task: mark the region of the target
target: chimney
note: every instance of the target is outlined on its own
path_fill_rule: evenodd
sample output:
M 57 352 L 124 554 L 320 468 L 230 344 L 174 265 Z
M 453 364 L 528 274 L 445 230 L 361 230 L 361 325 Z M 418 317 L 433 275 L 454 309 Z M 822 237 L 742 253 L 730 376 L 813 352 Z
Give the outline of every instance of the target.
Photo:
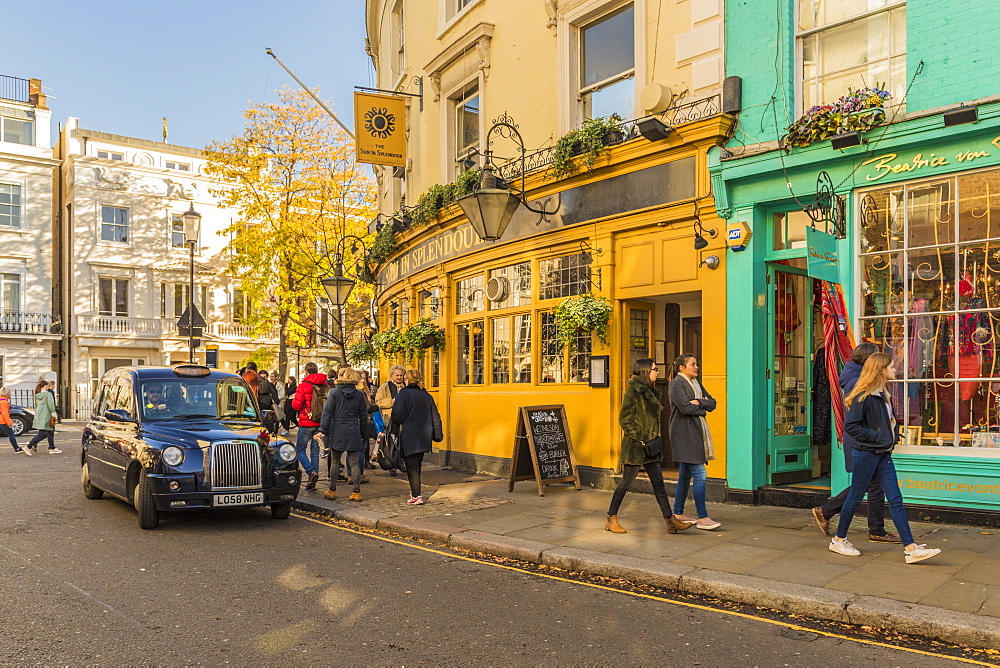
M 46 102 L 46 96 L 42 91 L 41 80 L 36 78 L 29 78 L 29 102 L 36 107 L 42 109 L 48 109 Z

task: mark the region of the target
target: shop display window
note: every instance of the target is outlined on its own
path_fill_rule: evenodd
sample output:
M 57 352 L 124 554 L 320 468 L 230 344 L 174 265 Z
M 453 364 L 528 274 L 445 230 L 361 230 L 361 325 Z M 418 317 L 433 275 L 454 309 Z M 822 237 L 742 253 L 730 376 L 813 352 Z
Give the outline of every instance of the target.
M 1000 365 L 997 360 L 997 334 L 1000 329 L 1000 170 L 993 170 L 897 186 L 861 194 L 860 334 L 894 356 L 898 381 L 892 385 L 895 408 L 905 431 L 904 447 L 917 447 L 915 451 L 944 453 L 951 448 L 975 448 L 975 455 L 1000 456 Z
M 531 262 L 522 262 L 517 264 L 502 267 L 489 271 L 489 278 L 499 292 L 497 294 L 504 298 L 491 301 L 490 309 L 499 309 L 529 305 L 531 301 Z

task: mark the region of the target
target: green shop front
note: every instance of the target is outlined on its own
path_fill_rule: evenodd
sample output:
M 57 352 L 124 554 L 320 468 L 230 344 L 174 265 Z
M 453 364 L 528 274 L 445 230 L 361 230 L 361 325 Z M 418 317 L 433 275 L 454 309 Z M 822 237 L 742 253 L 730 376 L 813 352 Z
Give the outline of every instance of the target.
M 765 146 L 737 155 L 713 148 L 709 164 L 718 211 L 728 224 L 728 301 L 729 433 L 746 435 L 730 439 L 727 468 L 731 500 L 805 507 L 850 484 L 832 413 L 838 387 L 829 383 L 823 360 L 830 352 L 824 326 L 837 325 L 836 316 L 823 312 L 822 287 L 841 286 L 845 311 L 839 324 L 848 324 L 855 341 L 870 340 L 894 356 L 898 380 L 891 389 L 905 437 L 894 455 L 901 489 L 913 517 L 970 518 L 977 523 L 1000 525 L 1000 200 L 1000 103 L 979 106 L 977 122 L 946 127 L 939 112 L 869 132 L 869 143 L 836 151 L 828 140 L 788 151 Z

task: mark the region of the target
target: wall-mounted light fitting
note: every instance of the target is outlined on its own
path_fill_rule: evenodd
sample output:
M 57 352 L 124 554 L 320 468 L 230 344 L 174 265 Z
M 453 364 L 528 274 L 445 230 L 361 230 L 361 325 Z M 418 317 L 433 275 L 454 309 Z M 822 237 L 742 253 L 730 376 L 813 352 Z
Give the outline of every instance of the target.
M 699 268 L 703 266 L 707 266 L 711 270 L 717 269 L 720 265 L 720 258 L 716 255 L 710 255 L 704 259 L 698 264 Z
M 585 266 L 590 266 L 593 262 L 593 258 L 592 253 L 601 256 L 604 252 L 604 248 L 595 248 L 590 245 L 589 241 L 583 239 L 580 243 L 580 251 L 583 256 L 582 263 Z
M 978 107 L 974 106 L 971 107 L 961 106 L 960 107 L 944 112 L 943 116 L 944 122 L 944 127 L 949 127 L 964 124 L 978 122 Z
M 694 240 L 694 246 L 695 250 L 701 250 L 707 247 L 709 243 L 705 237 L 706 233 L 709 237 L 714 239 L 718 233 L 717 229 L 713 228 L 707 229 L 704 227 L 700 218 L 700 206 L 697 200 L 694 201 L 694 215 L 695 221 L 693 227 L 695 233 Z
M 831 145 L 833 149 L 838 150 L 861 145 L 865 143 L 860 132 L 854 131 L 831 136 Z

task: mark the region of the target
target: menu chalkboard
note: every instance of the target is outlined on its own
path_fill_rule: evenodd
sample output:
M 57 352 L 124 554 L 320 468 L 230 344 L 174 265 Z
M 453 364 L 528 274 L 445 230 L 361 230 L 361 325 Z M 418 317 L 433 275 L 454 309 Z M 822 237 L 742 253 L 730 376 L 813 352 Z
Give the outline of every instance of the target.
M 574 482 L 577 490 L 581 488 L 576 466 L 564 406 L 560 405 L 520 407 L 518 411 L 509 490 L 513 492 L 514 482 L 535 479 L 538 486 L 539 495 L 543 496 L 543 485 L 561 482 Z

